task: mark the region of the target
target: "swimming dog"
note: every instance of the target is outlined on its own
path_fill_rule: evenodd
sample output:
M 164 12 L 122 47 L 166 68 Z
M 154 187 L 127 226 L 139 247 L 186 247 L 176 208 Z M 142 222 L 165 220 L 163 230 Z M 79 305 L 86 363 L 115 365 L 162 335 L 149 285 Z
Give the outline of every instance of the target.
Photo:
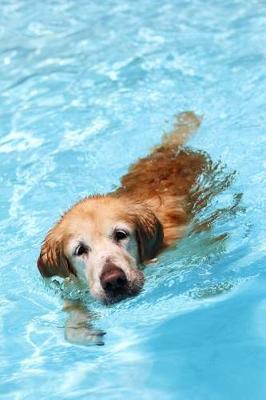
M 92 296 L 104 303 L 108 304 L 116 302 L 139 293 L 144 286 L 144 275 L 142 266 L 153 262 L 160 253 L 173 245 L 184 235 L 191 216 L 190 192 L 206 164 L 206 158 L 202 153 L 190 150 L 183 147 L 190 135 L 199 127 L 201 119 L 192 112 L 185 112 L 178 115 L 173 131 L 163 136 L 161 144 L 154 148 L 149 155 L 141 159 L 131 166 L 127 174 L 121 178 L 121 186 L 113 192 L 103 195 L 93 195 L 84 198 L 68 210 L 48 233 L 43 243 L 38 261 L 38 268 L 43 277 L 59 276 L 63 278 L 74 276 L 79 280 L 87 283 Z M 88 315 L 80 305 L 66 304 L 65 309 L 73 313 L 69 327 L 83 327 Z M 74 342 L 72 331 L 68 329 L 67 338 Z

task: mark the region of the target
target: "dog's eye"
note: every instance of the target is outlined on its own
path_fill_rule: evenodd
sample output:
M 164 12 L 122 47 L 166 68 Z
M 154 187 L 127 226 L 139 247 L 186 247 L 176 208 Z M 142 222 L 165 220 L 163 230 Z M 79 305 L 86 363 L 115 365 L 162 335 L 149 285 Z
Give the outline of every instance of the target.
M 80 256 L 84 254 L 87 254 L 88 252 L 88 247 L 85 245 L 81 243 L 81 244 L 78 245 L 75 250 L 74 253 L 75 256 Z
M 129 236 L 129 233 L 126 231 L 121 229 L 114 231 L 114 237 L 117 242 L 121 241 L 125 239 Z

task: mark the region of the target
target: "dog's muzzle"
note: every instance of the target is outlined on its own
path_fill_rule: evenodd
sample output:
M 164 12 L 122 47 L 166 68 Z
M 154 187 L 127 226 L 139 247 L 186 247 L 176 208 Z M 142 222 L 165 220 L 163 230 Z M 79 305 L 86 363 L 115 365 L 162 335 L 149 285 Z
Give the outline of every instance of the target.
M 129 283 L 127 279 L 126 275 L 123 270 L 115 265 L 110 263 L 105 266 L 100 279 L 101 285 L 105 293 L 107 298 L 111 301 L 117 301 L 129 295 Z

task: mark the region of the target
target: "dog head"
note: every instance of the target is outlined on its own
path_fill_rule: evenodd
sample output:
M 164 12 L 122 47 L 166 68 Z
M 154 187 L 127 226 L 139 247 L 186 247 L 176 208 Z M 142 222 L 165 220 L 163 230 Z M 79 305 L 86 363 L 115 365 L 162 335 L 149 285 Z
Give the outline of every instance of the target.
M 85 199 L 78 203 L 68 211 L 48 234 L 43 244 L 38 261 L 38 267 L 43 277 L 50 277 L 54 275 L 66 277 L 72 274 L 83 280 L 87 280 L 92 296 L 106 303 L 112 303 L 136 294 L 142 289 L 144 282 L 143 272 L 139 269 L 140 265 L 155 257 L 163 245 L 163 229 L 161 223 L 147 205 L 135 203 L 124 198 L 108 196 L 94 196 Z

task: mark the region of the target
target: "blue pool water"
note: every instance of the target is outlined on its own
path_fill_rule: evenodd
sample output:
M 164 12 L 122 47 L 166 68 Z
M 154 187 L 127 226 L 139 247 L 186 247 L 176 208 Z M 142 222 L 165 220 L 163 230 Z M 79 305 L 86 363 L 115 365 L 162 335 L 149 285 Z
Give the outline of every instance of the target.
M 0 0 L 0 173 L 1 186 L 0 209 L 0 398 L 4 400 L 118 399 L 209 400 L 258 400 L 266 398 L 266 238 L 265 233 L 266 131 L 266 2 L 259 0 L 191 0 L 80 1 L 68 0 Z M 218 165 L 216 172 L 202 178 L 202 184 L 219 193 L 210 200 L 209 205 L 195 216 L 195 220 L 206 221 L 218 210 L 209 232 L 193 233 L 146 271 L 146 287 L 139 297 L 107 308 L 89 299 L 90 306 L 98 315 L 95 326 L 106 331 L 105 347 L 78 347 L 64 341 L 63 328 L 66 316 L 61 310 L 62 303 L 56 290 L 45 286 L 36 269 L 36 260 L 42 239 L 53 222 L 76 200 L 89 193 L 101 193 L 114 189 L 130 163 L 147 152 L 173 124 L 175 113 L 190 109 L 204 116 L 200 131 L 189 141 L 192 147 L 207 152 Z M 227 238 L 216 243 L 214 238 L 220 235 Z

